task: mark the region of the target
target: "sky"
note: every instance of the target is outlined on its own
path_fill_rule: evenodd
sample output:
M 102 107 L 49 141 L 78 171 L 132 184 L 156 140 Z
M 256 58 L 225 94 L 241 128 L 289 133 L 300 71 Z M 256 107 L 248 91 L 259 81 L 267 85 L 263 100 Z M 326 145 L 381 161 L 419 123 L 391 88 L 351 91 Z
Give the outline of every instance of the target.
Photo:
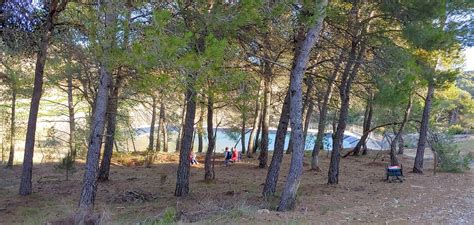
M 474 47 L 470 47 L 466 49 L 465 48 L 464 53 L 465 57 L 464 70 L 467 71 L 474 71 Z

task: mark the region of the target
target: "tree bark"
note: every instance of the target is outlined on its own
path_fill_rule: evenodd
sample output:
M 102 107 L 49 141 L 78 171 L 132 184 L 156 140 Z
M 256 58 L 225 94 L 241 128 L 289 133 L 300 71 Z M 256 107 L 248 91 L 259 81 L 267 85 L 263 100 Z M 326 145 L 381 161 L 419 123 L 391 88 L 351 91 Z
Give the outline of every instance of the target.
M 178 136 L 176 142 L 176 152 L 180 151 L 181 147 L 181 142 L 183 133 L 184 125 L 185 125 L 186 111 L 187 101 L 185 97 L 185 102 L 182 109 L 181 118 L 181 124 L 180 124 Z
M 396 154 L 397 154 L 396 151 L 397 142 L 399 142 L 399 140 L 402 140 L 402 135 L 404 127 L 408 120 L 412 107 L 412 97 L 410 94 L 409 101 L 405 110 L 403 119 L 397 132 L 396 135 L 392 141 L 391 146 L 390 154 L 391 164 L 392 166 L 399 165 L 399 163 Z
M 311 169 L 314 170 L 319 171 L 319 154 L 321 149 L 323 149 L 323 141 L 325 130 L 329 102 L 331 99 L 333 91 L 339 72 L 340 66 L 344 57 L 342 50 L 340 55 L 335 65 L 335 68 L 330 78 L 329 78 L 327 87 L 323 97 L 323 101 L 321 106 L 318 124 L 318 129 L 317 133 L 316 142 L 312 154 Z
M 70 73 L 69 72 L 67 77 L 68 87 L 67 91 L 68 97 L 68 105 L 69 125 L 69 143 L 70 153 L 73 161 L 74 161 L 77 155 L 76 149 L 75 136 L 75 124 L 76 126 L 75 119 L 75 110 L 73 98 L 73 83 L 72 74 Z
M 404 144 L 403 131 L 402 129 L 399 139 L 398 148 L 399 148 L 397 154 L 402 155 L 404 154 L 404 146 L 405 148 Z
M 160 141 L 163 123 L 162 120 L 161 110 L 162 101 L 164 100 L 161 100 L 160 106 L 160 110 L 158 114 L 158 125 L 156 133 L 156 137 L 155 152 L 158 152 L 162 150 L 161 141 Z M 157 108 L 157 105 L 156 106 Z
M 156 116 L 156 109 L 157 105 L 156 98 L 154 95 L 152 98 L 152 115 L 151 120 L 149 137 L 149 141 L 147 149 L 149 152 L 153 151 L 154 147 L 154 136 Z
M 162 102 L 160 106 L 160 126 L 162 131 L 161 132 L 163 136 L 163 152 L 168 152 L 168 135 L 166 119 L 166 109 L 164 103 Z M 157 139 L 157 142 L 159 142 L 159 136 Z M 158 144 L 157 145 L 158 147 Z
M 279 175 L 280 168 L 284 153 L 285 142 L 290 115 L 290 96 L 288 90 L 283 104 L 278 126 L 275 138 L 274 149 L 272 159 L 267 173 L 266 180 L 262 193 L 265 198 L 272 195 L 275 193 Z
M 214 97 L 210 95 L 208 96 L 207 107 L 207 127 L 208 141 L 208 145 L 205 157 L 205 174 L 204 179 L 207 181 L 214 179 L 213 173 L 212 170 L 212 160 L 213 152 L 215 145 L 215 140 L 213 129 L 214 125 L 213 124 L 213 114 L 214 110 L 213 101 L 212 97 Z
M 203 131 L 204 115 L 204 106 L 202 103 L 200 109 L 200 114 L 197 131 L 198 135 L 198 151 L 196 152 L 202 153 L 203 151 L 203 137 L 204 129 Z
M 16 98 L 17 100 L 16 93 L 16 87 L 13 87 L 12 90 L 11 110 L 10 129 L 10 149 L 8 161 L 6 167 L 7 168 L 13 168 L 14 157 L 15 145 L 15 138 L 16 128 L 15 124 L 16 116 Z
M 251 157 L 252 152 L 254 151 L 254 147 L 256 136 L 258 136 L 257 134 L 257 130 L 259 126 L 260 118 L 260 99 L 259 101 L 261 89 L 263 83 L 263 79 L 260 83 L 259 89 L 257 95 L 255 111 L 254 118 L 254 122 L 252 128 L 252 130 L 250 134 L 249 141 L 247 149 L 247 157 Z
M 428 92 L 425 101 L 420 128 L 419 137 L 414 165 L 413 170 L 414 173 L 418 173 L 422 174 L 423 172 L 423 160 L 425 147 L 426 145 L 428 128 L 429 124 L 429 120 L 432 103 L 432 98 L 434 94 L 434 88 L 435 90 L 434 81 L 430 81 L 428 85 Z
M 293 150 L 291 162 L 286 184 L 277 209 L 279 211 L 286 211 L 294 208 L 296 203 L 296 196 L 303 168 L 304 145 L 303 138 L 302 115 L 302 84 L 304 75 L 309 58 L 310 52 L 313 47 L 318 40 L 320 31 L 321 31 L 324 18 L 323 13 L 318 19 L 313 27 L 309 28 L 303 41 L 299 42 L 295 54 L 295 59 L 291 73 L 290 80 L 290 123 L 292 130 L 291 132 L 293 137 Z M 321 3 L 321 12 L 325 12 L 327 0 L 323 0 Z
M 100 65 L 100 80 L 97 94 L 95 102 L 94 112 L 92 118 L 91 130 L 87 155 L 81 195 L 79 203 L 79 207 L 81 210 L 88 211 L 92 210 L 96 194 L 97 186 L 97 178 L 99 165 L 100 149 L 102 142 L 102 136 L 105 125 L 108 97 L 108 91 L 111 81 L 111 79 L 104 65 Z
M 366 106 L 363 125 L 363 134 L 367 133 L 368 130 L 370 130 L 372 117 L 373 111 L 373 106 L 372 101 L 373 100 L 369 99 Z M 367 149 L 366 142 L 369 135 L 370 134 L 366 135 L 362 135 L 359 141 L 353 151 L 353 156 L 358 156 L 362 147 L 363 150 L 363 155 L 367 155 Z
M 247 116 L 245 112 L 243 113 L 242 114 L 242 118 L 241 135 L 241 147 L 242 145 L 241 153 L 244 154 L 246 153 L 245 143 L 246 133 L 246 124 Z
M 187 89 L 186 94 L 186 109 L 184 125 L 182 134 L 180 154 L 179 164 L 177 174 L 177 181 L 174 195 L 178 197 L 188 195 L 189 191 L 189 186 L 190 164 L 189 157 L 193 143 L 192 142 L 194 130 L 194 122 L 196 110 L 196 92 L 191 84 Z M 190 79 L 193 80 L 196 78 L 190 75 Z
M 118 102 L 119 94 L 122 83 L 122 78 L 119 70 L 119 74 L 114 85 L 111 81 L 111 88 L 110 86 L 111 92 L 108 101 L 106 117 L 107 117 L 107 125 L 105 142 L 104 149 L 99 171 L 98 180 L 103 182 L 108 180 L 109 175 L 110 171 L 110 166 L 113 150 L 114 141 L 116 126 L 116 122 L 117 122 L 116 118 L 118 110 Z
M 57 14 L 65 8 L 67 1 L 60 2 L 57 0 L 52 0 L 49 4 L 49 10 L 48 15 L 44 24 L 44 30 L 39 43 L 35 68 L 35 72 L 33 90 L 30 107 L 29 114 L 26 137 L 25 140 L 24 156 L 23 163 L 19 194 L 24 196 L 32 193 L 32 174 L 33 160 L 35 141 L 35 136 L 40 100 L 42 95 L 42 91 L 44 71 L 45 64 L 47 56 L 47 51 L 54 27 L 54 21 Z
M 262 134 L 260 148 L 260 153 L 258 158 L 259 160 L 259 168 L 267 168 L 268 156 L 269 134 L 270 111 L 271 86 L 271 78 L 272 72 L 269 63 L 265 63 L 264 80 L 264 106 L 262 110 L 262 128 L 261 130 Z

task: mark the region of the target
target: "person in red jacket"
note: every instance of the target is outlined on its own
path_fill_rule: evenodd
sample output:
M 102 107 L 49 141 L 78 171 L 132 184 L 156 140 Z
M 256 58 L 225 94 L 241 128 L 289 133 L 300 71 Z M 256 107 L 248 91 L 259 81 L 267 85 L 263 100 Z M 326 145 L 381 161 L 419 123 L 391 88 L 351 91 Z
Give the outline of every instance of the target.
M 234 147 L 232 151 L 232 156 L 231 160 L 234 162 L 240 161 L 239 160 L 239 154 L 238 150 Z

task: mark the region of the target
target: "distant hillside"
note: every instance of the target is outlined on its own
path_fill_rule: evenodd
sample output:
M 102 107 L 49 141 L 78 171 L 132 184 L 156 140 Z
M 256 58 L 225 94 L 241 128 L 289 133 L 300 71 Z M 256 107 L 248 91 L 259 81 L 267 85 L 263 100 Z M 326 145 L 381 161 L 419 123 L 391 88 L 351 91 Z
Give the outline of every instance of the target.
M 472 95 L 470 96 L 474 96 L 474 71 L 465 71 L 462 75 L 457 78 L 456 82 L 456 86 L 460 87 L 459 88 L 468 92 Z

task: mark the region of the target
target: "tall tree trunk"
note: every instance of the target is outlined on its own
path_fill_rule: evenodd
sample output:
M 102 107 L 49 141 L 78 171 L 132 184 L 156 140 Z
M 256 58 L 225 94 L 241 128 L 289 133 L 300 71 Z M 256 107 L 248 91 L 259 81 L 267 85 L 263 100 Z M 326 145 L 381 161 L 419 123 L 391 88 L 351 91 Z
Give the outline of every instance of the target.
M 403 131 L 402 129 L 399 139 L 398 148 L 399 148 L 397 154 L 402 155 L 404 154 L 404 146 L 405 148 L 404 144 Z
M 246 112 L 243 112 L 242 114 L 242 118 L 241 135 L 241 147 L 242 145 L 241 153 L 244 154 L 246 153 L 246 148 L 245 144 L 246 136 L 246 123 L 247 117 Z
M 262 110 L 262 130 L 261 128 L 262 133 L 260 149 L 260 153 L 258 158 L 259 160 L 259 168 L 264 168 L 267 166 L 268 158 L 269 133 L 270 113 L 270 109 L 271 87 L 271 78 L 272 72 L 269 63 L 265 63 L 264 76 L 265 74 L 264 81 L 264 106 Z
M 180 151 L 181 147 L 181 142 L 183 134 L 184 127 L 185 125 L 186 111 L 187 101 L 185 97 L 185 102 L 182 109 L 181 116 L 181 124 L 180 124 L 178 136 L 176 142 L 176 152 Z
M 410 94 L 409 99 L 407 106 L 405 110 L 403 119 L 395 136 L 393 140 L 392 141 L 390 148 L 390 154 L 391 164 L 392 166 L 399 165 L 399 163 L 396 154 L 396 148 L 397 144 L 402 137 L 403 130 L 408 120 L 412 107 L 412 97 Z
M 62 2 L 58 7 L 58 0 L 52 0 L 49 4 L 49 12 L 44 25 L 44 30 L 39 43 L 35 68 L 34 84 L 30 107 L 25 143 L 23 165 L 19 193 L 21 195 L 29 195 L 32 191 L 32 174 L 33 160 L 35 141 L 35 136 L 40 100 L 42 95 L 42 91 L 44 71 L 45 64 L 47 56 L 47 51 L 54 26 L 54 21 L 57 14 L 61 11 L 60 8 L 64 8 L 66 3 Z
M 214 107 L 213 102 L 212 95 L 208 95 L 207 108 L 207 124 L 208 144 L 207 149 L 205 157 L 205 174 L 204 178 L 207 182 L 208 181 L 213 179 L 212 166 L 212 160 L 213 152 L 215 145 L 215 140 L 213 129 L 214 125 L 213 124 L 213 117 Z
M 189 192 L 189 184 L 190 166 L 190 162 L 189 157 L 193 143 L 192 142 L 194 130 L 194 122 L 196 110 L 196 92 L 190 84 L 186 92 L 186 113 L 182 135 L 181 144 L 179 163 L 177 174 L 177 181 L 174 195 L 178 197 L 181 196 L 186 196 Z M 189 79 L 195 79 L 192 74 Z
M 149 137 L 149 141 L 147 149 L 149 152 L 153 151 L 154 147 L 154 136 L 156 116 L 156 111 L 157 103 L 156 98 L 154 95 L 152 98 L 152 115 L 151 120 Z
M 75 124 L 76 126 L 75 119 L 75 110 L 73 98 L 73 83 L 72 74 L 70 73 L 69 72 L 67 77 L 68 87 L 67 91 L 68 97 L 68 106 L 69 126 L 69 144 L 70 152 L 73 162 L 75 159 L 77 154 L 76 150 L 75 135 Z
M 414 173 L 423 173 L 423 160 L 425 147 L 427 139 L 427 135 L 429 122 L 430 112 L 432 104 L 432 98 L 434 94 L 434 88 L 435 90 L 434 81 L 430 81 L 428 85 L 428 92 L 425 101 L 420 128 L 419 137 L 416 155 L 413 170 Z
M 261 110 L 258 126 L 256 134 L 255 141 L 256 144 L 252 150 L 252 153 L 255 154 L 259 148 L 260 150 L 261 148 L 261 133 L 263 122 L 263 109 Z
M 168 152 L 168 135 L 166 119 L 166 109 L 164 103 L 162 102 L 160 106 L 160 126 L 162 130 L 163 140 L 163 152 Z M 159 141 L 159 136 L 157 141 L 158 143 Z
M 196 152 L 202 153 L 203 151 L 203 137 L 204 129 L 203 131 L 204 115 L 204 104 L 201 104 L 200 110 L 200 114 L 197 131 L 198 133 L 198 151 Z
M 111 88 L 110 86 L 111 92 L 108 101 L 106 117 L 107 117 L 107 125 L 105 142 L 104 149 L 99 171 L 98 180 L 101 181 L 107 181 L 109 176 L 111 159 L 112 157 L 114 142 L 116 126 L 116 122 L 117 122 L 116 118 L 118 110 L 118 103 L 119 93 L 122 83 L 122 78 L 119 70 L 118 77 L 113 85 L 111 81 Z
M 163 125 L 161 112 L 162 108 L 161 110 L 162 101 L 164 100 L 161 100 L 160 106 L 160 110 L 158 116 L 158 125 L 156 133 L 156 137 L 155 152 L 158 152 L 162 150 L 160 138 L 161 137 L 162 127 Z M 157 105 L 156 106 L 157 108 Z
M 14 159 L 15 143 L 15 138 L 16 128 L 15 124 L 16 114 L 16 98 L 17 100 L 16 93 L 16 87 L 13 87 L 12 90 L 11 112 L 10 129 L 10 149 L 8 161 L 6 167 L 7 168 L 12 168 L 13 166 Z
M 340 92 L 340 99 L 341 103 L 337 127 L 335 132 L 333 136 L 333 148 L 331 154 L 331 158 L 329 170 L 328 175 L 328 184 L 338 184 L 339 169 L 340 155 L 340 151 L 343 147 L 344 132 L 346 127 L 347 122 L 347 118 L 349 111 L 350 93 L 352 82 L 356 75 L 359 67 L 361 63 L 362 58 L 365 49 L 361 47 L 358 55 L 356 54 L 357 46 L 358 41 L 353 41 L 352 47 L 349 56 L 349 60 L 344 71 L 342 75 L 342 79 L 339 94 Z M 355 65 L 354 66 L 351 72 L 351 65 Z
M 296 196 L 300 181 L 303 167 L 304 146 L 302 120 L 303 101 L 302 84 L 304 75 L 309 58 L 310 52 L 314 45 L 318 41 L 324 18 L 324 14 L 327 4 L 327 0 L 323 0 L 320 4 L 321 15 L 316 22 L 316 24 L 307 31 L 306 35 L 302 41 L 298 41 L 298 45 L 295 52 L 295 56 L 290 78 L 290 123 L 292 131 L 291 131 L 293 138 L 293 150 L 291 162 L 287 179 L 277 210 L 280 211 L 286 211 L 294 208 L 296 203 Z
M 290 96 L 288 90 L 283 104 L 278 126 L 275 138 L 274 149 L 272 159 L 267 173 L 266 180 L 263 190 L 263 196 L 266 197 L 273 195 L 275 193 L 279 175 L 280 167 L 283 157 L 284 152 L 285 142 L 290 114 L 289 116 L 290 110 Z
M 325 131 L 326 121 L 329 106 L 328 106 L 332 96 L 333 91 L 339 72 L 340 66 L 344 57 L 343 51 L 341 51 L 333 72 L 331 76 L 328 80 L 328 83 L 323 97 L 323 101 L 320 109 L 317 134 L 316 141 L 314 148 L 312 152 L 311 169 L 319 171 L 319 154 L 321 149 L 323 149 L 323 140 Z
M 263 83 L 263 79 L 260 83 L 259 89 L 257 95 L 255 110 L 254 117 L 254 121 L 250 135 L 247 150 L 247 157 L 251 157 L 251 155 L 254 149 L 255 140 L 257 135 L 257 130 L 259 126 L 260 118 L 260 99 L 259 101 L 261 89 Z
M 97 178 L 99 165 L 100 149 L 102 142 L 102 136 L 105 125 L 108 97 L 108 91 L 111 81 L 111 79 L 104 65 L 100 65 L 100 80 L 92 118 L 91 131 L 89 139 L 89 143 L 85 167 L 85 170 L 81 195 L 79 203 L 79 207 L 81 210 L 88 211 L 92 210 L 96 194 L 97 186 Z
M 363 134 L 367 133 L 368 130 L 370 130 L 371 122 L 372 118 L 373 110 L 372 100 L 370 98 L 367 103 L 364 115 L 363 130 Z M 367 147 L 366 145 L 367 139 L 369 135 L 362 135 L 352 153 L 356 156 L 359 155 L 361 148 L 363 148 L 364 155 L 367 154 Z

